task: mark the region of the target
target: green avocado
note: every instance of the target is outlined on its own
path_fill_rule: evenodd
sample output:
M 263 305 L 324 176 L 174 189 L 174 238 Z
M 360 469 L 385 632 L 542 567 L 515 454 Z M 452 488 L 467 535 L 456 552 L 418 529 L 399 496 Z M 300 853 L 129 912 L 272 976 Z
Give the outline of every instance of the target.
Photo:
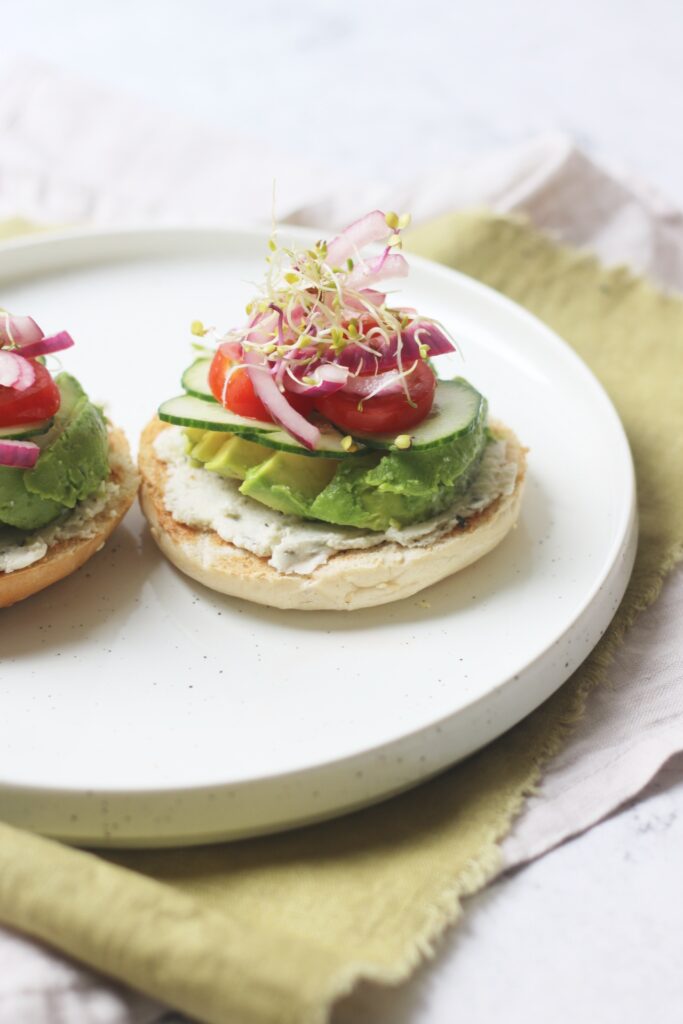
M 241 493 L 281 512 L 310 518 L 312 505 L 334 477 L 338 466 L 337 460 L 305 457 L 279 451 L 249 470 L 240 488 Z
M 378 457 L 368 456 L 342 463 L 333 479 L 311 504 L 309 515 L 328 522 L 381 532 L 393 526 L 404 526 L 427 519 L 441 511 L 468 487 L 478 466 L 486 444 L 486 434 L 483 421 L 477 429 L 451 443 L 427 450 L 394 452 Z
M 483 414 L 470 432 L 447 443 L 426 450 L 381 452 L 377 451 L 344 460 L 315 459 L 279 451 L 233 436 L 228 439 L 218 432 L 193 433 L 189 453 L 211 471 L 243 481 L 239 489 L 242 494 L 281 512 L 331 523 L 382 532 L 392 526 L 404 526 L 427 519 L 441 511 L 468 487 L 477 469 L 488 439 L 485 418 Z
M 59 516 L 64 508 L 58 502 L 28 493 L 24 483 L 25 474 L 29 471 L 11 467 L 0 467 L 0 523 L 26 530 L 36 529 L 46 525 Z
M 215 452 L 206 462 L 206 468 L 220 475 L 240 480 L 244 480 L 250 470 L 264 462 L 273 450 L 235 435 L 230 436 L 227 441 L 219 434 L 222 443 Z M 194 451 L 193 457 L 206 461 Z
M 191 443 L 188 452 L 191 458 L 199 462 L 204 463 L 209 462 L 216 454 L 225 442 L 225 436 L 221 436 L 220 432 L 207 432 L 201 432 L 201 437 L 193 444 Z
M 23 470 L 12 467 L 0 467 L 0 522 L 24 530 L 33 530 L 44 526 L 94 492 L 109 473 L 107 430 L 101 413 L 89 400 L 78 382 L 68 374 L 62 373 L 55 379 L 61 395 L 60 407 L 49 430 L 33 439 L 42 450 L 34 469 Z

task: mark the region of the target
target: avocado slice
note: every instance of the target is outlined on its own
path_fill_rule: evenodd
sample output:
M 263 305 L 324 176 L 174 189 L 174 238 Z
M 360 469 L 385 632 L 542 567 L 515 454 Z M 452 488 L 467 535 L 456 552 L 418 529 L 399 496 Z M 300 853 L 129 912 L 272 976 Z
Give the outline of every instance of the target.
M 46 525 L 57 517 L 63 510 L 63 506 L 54 500 L 46 499 L 27 491 L 24 481 L 27 471 L 14 467 L 0 467 L 0 523 L 23 530 L 34 530 Z
M 340 465 L 337 460 L 318 458 L 313 459 L 280 451 L 249 470 L 240 488 L 241 493 L 283 513 L 309 517 L 312 503 L 331 481 Z
M 467 488 L 477 469 L 487 441 L 485 426 L 482 421 L 478 429 L 463 437 L 429 450 L 391 453 L 380 457 L 363 456 L 349 463 L 343 463 L 330 483 L 315 499 L 309 511 L 310 516 L 332 523 L 383 532 L 391 526 L 402 526 L 427 519 L 439 512 Z
M 207 469 L 224 477 L 243 480 L 251 468 L 267 460 L 272 454 L 272 450 L 254 442 L 249 441 L 237 435 L 233 435 L 218 431 L 209 431 L 200 429 L 186 428 L 184 432 L 188 443 L 188 455 L 196 462 L 201 464 Z
M 55 380 L 61 394 L 61 403 L 52 425 L 44 434 L 32 438 L 42 450 L 34 469 L 24 470 L 13 467 L 0 467 L 0 522 L 24 530 L 39 529 L 95 491 L 109 471 L 107 430 L 101 413 L 90 401 L 78 382 L 68 374 L 62 373 Z
M 313 459 L 269 448 L 239 436 L 213 431 L 186 431 L 189 447 L 188 455 L 210 471 L 224 477 L 242 481 L 240 492 L 269 507 L 287 514 L 309 516 L 312 503 L 333 477 L 339 464 L 336 460 L 320 458 Z
M 226 435 L 222 435 L 218 432 L 205 431 L 199 432 L 201 435 L 194 443 L 190 445 L 189 452 L 190 457 L 198 462 L 205 463 L 211 461 L 226 440 Z
M 218 435 L 221 442 L 212 457 L 206 461 L 205 468 L 225 477 L 244 480 L 250 470 L 267 460 L 272 455 L 272 450 L 243 438 L 233 435 L 227 439 Z M 193 457 L 200 458 L 193 450 Z
M 107 430 L 102 416 L 84 395 L 77 404 L 70 419 L 55 442 L 42 453 L 34 469 L 25 473 L 24 482 L 26 489 L 30 494 L 54 501 L 69 509 L 94 492 L 109 472 Z

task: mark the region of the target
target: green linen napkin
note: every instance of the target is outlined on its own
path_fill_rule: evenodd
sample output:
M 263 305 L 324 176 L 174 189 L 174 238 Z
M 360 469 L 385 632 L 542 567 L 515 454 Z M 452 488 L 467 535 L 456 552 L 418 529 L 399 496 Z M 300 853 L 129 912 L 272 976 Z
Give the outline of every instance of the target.
M 528 308 L 564 336 L 599 376 L 614 400 L 630 437 L 638 474 L 641 536 L 635 572 L 618 614 L 596 650 L 563 688 L 539 710 L 492 745 L 434 781 L 379 806 L 332 822 L 278 836 L 190 850 L 96 854 L 75 850 L 0 824 L 0 919 L 123 981 L 212 1024 L 311 1024 L 325 1020 L 334 997 L 349 991 L 360 977 L 398 984 L 431 952 L 443 929 L 461 916 L 461 898 L 483 886 L 499 869 L 498 843 L 574 721 L 582 714 L 588 692 L 602 679 L 617 642 L 636 613 L 656 598 L 665 572 L 683 555 L 683 476 L 681 469 L 683 427 L 680 374 L 683 363 L 683 304 L 623 270 L 605 271 L 588 255 L 562 249 L 521 222 L 488 214 L 452 215 L 411 233 L 410 248 L 479 278 Z

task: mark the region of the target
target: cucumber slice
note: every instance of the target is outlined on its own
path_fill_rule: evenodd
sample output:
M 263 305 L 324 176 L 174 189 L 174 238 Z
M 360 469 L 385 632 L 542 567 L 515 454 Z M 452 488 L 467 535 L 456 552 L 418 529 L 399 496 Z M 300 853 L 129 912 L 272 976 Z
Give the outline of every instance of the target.
M 215 401 L 210 402 L 193 395 L 186 394 L 168 400 L 159 407 L 159 418 L 165 421 L 183 426 L 215 431 L 223 431 L 238 434 L 246 433 L 257 434 L 272 432 L 278 429 L 275 424 L 243 417 L 228 410 Z
M 167 400 L 159 407 L 158 416 L 163 421 L 186 427 L 230 433 L 250 439 L 270 448 L 312 457 L 345 458 L 351 457 L 359 452 L 347 452 L 342 445 L 343 435 L 325 421 L 316 421 L 321 433 L 319 445 L 314 451 L 307 449 L 275 424 L 246 418 L 231 412 L 216 402 L 205 401 L 192 395 L 187 394 Z
M 48 420 L 36 421 L 24 424 L 4 427 L 0 428 L 0 439 L 11 440 L 25 439 L 45 433 L 52 425 L 55 419 L 49 418 Z
M 271 432 L 254 435 L 251 439 L 256 440 L 261 444 L 270 448 L 299 455 L 332 459 L 346 459 L 368 452 L 362 445 L 355 445 L 355 451 L 346 451 L 342 445 L 343 435 L 331 424 L 317 417 L 315 422 L 321 434 L 316 450 L 311 450 L 298 443 L 295 439 L 284 430 L 277 428 Z
M 349 452 L 342 447 L 342 434 L 334 425 L 322 420 L 316 421 L 322 433 L 318 448 L 314 452 L 307 449 L 275 424 L 242 417 L 227 410 L 214 400 L 198 397 L 198 392 L 207 376 L 210 360 L 199 360 L 183 374 L 183 385 L 197 389 L 183 396 L 171 399 L 161 405 L 159 415 L 162 420 L 183 426 L 215 431 L 224 431 L 256 440 L 270 448 L 316 457 L 346 458 L 367 449 L 397 451 L 396 438 L 405 432 L 411 439 L 410 451 L 426 450 L 447 444 L 476 430 L 487 415 L 487 403 L 484 397 L 463 378 L 438 382 L 435 403 L 429 416 L 409 432 L 398 431 L 384 434 L 353 433 L 359 451 Z
M 438 381 L 434 405 L 428 417 L 411 430 L 380 434 L 366 435 L 355 431 L 354 438 L 369 448 L 399 451 L 396 443 L 397 435 L 407 435 L 412 440 L 408 450 L 415 451 L 426 450 L 450 443 L 476 430 L 487 414 L 487 403 L 485 398 L 462 377 L 449 381 Z
M 215 403 L 216 400 L 211 391 L 208 380 L 209 371 L 212 359 L 200 358 L 193 363 L 183 374 L 181 380 L 182 386 L 187 393 L 193 396 Z

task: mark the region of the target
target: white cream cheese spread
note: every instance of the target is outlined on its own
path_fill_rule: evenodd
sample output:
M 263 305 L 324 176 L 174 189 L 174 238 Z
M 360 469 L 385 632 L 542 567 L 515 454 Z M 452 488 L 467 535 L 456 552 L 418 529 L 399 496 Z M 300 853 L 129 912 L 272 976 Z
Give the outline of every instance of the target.
M 40 529 L 24 533 L 20 541 L 16 540 L 19 531 L 0 527 L 0 572 L 9 573 L 26 567 L 42 559 L 51 547 L 60 541 L 76 538 L 86 539 L 95 535 L 99 528 L 94 521 L 120 491 L 120 485 L 110 480 L 102 483 L 96 492 L 77 504 L 68 514 Z
M 239 481 L 225 478 L 192 463 L 186 454 L 186 445 L 182 427 L 170 427 L 159 434 L 154 444 L 156 455 L 166 464 L 167 478 L 164 499 L 165 507 L 177 522 L 200 529 L 212 530 L 225 541 L 267 559 L 271 566 L 281 572 L 308 575 L 339 551 L 365 549 L 390 541 L 405 547 L 428 545 L 453 529 L 457 524 L 484 509 L 499 497 L 514 492 L 518 463 L 507 460 L 506 445 L 503 441 L 490 441 L 486 447 L 478 473 L 467 493 L 456 500 L 452 506 L 432 519 L 401 528 L 392 528 L 382 533 L 306 520 L 272 510 L 239 492 Z

